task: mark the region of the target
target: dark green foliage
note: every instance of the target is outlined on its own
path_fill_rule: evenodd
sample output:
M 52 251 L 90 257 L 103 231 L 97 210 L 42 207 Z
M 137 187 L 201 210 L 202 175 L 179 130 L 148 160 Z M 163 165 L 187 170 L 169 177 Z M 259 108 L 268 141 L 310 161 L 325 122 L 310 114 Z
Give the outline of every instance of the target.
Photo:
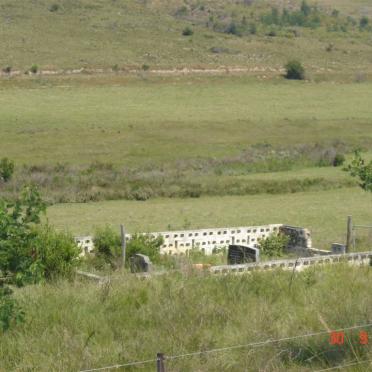
M 52 279 L 58 277 L 70 277 L 79 263 L 79 258 L 80 250 L 71 234 L 64 232 L 58 232 L 49 225 L 40 226 L 36 231 L 36 237 L 33 243 L 33 251 L 36 259 L 33 266 L 39 273 L 41 279 Z
M 160 248 L 163 243 L 163 239 L 161 236 L 155 237 L 148 234 L 134 234 L 129 241 L 127 245 L 127 259 L 128 257 L 127 264 L 130 257 L 137 253 L 143 254 L 148 256 L 153 263 L 159 262 L 160 256 Z
M 182 6 L 176 10 L 175 15 L 179 17 L 186 16 L 189 12 L 188 8 L 184 5 Z
M 369 18 L 367 16 L 363 16 L 360 20 L 359 25 L 361 30 L 362 30 L 366 29 L 369 25 Z
M 228 34 L 232 34 L 237 36 L 241 36 L 241 31 L 235 22 L 231 22 L 227 27 L 226 29 L 226 33 Z
M 345 158 L 344 154 L 338 153 L 337 153 L 333 161 L 333 166 L 337 167 L 343 165 L 346 159 Z
M 48 8 L 50 12 L 57 12 L 59 9 L 59 5 L 55 3 L 53 4 Z
M 119 234 L 114 231 L 110 226 L 105 226 L 105 227 L 97 229 L 94 235 L 94 241 L 95 253 L 98 259 L 102 259 L 106 263 L 110 265 L 114 269 L 118 268 L 120 264 L 119 259 L 121 255 L 121 240 Z M 97 262 L 100 264 L 103 262 Z
M 142 67 L 143 72 L 144 71 L 148 71 L 150 68 L 150 66 L 146 64 L 143 64 Z
M 34 74 L 35 74 L 37 73 L 39 69 L 38 65 L 34 64 L 33 64 L 30 69 L 30 72 Z
M 3 182 L 8 182 L 11 178 L 14 172 L 14 162 L 7 158 L 2 158 L 0 161 L 0 180 L 5 181 Z
M 189 36 L 193 35 L 194 32 L 193 31 L 191 27 L 188 26 L 184 28 L 182 32 L 182 35 L 185 36 Z
M 289 241 L 289 237 L 282 234 L 277 234 L 279 235 L 272 235 L 264 239 L 260 240 L 259 244 L 259 248 L 263 256 L 265 256 L 269 258 L 275 258 L 280 257 L 282 256 L 287 245 Z
M 308 27 L 315 28 L 321 26 L 321 15 L 319 11 L 316 6 L 311 6 L 305 1 L 303 1 L 299 10 L 295 10 L 291 11 L 285 8 L 283 10 L 281 14 L 278 9 L 274 7 L 271 10 L 271 12 L 266 13 L 261 16 L 261 22 L 268 26 L 276 25 L 281 26 L 293 26 Z
M 285 65 L 286 73 L 285 77 L 288 79 L 297 80 L 301 80 L 305 79 L 305 71 L 303 65 L 297 60 L 291 60 Z
M 12 69 L 12 67 L 10 66 L 5 66 L 7 67 L 3 68 L 3 72 L 9 74 L 11 73 Z
M 354 158 L 352 161 L 344 170 L 348 171 L 352 176 L 358 178 L 360 187 L 367 191 L 372 191 L 372 160 L 368 164 L 361 156 L 360 151 L 355 151 Z
M 120 235 L 113 230 L 110 226 L 106 226 L 97 230 L 94 237 L 95 253 L 99 259 L 103 259 L 105 263 L 109 264 L 112 269 L 117 269 L 120 265 L 122 252 Z M 126 250 L 126 262 L 129 266 L 129 261 L 130 257 L 137 253 L 148 255 L 152 262 L 159 262 L 160 256 L 160 248 L 163 243 L 162 237 L 154 237 L 144 234 L 134 234 L 127 243 Z
M 8 287 L 4 287 L 0 286 L 0 333 L 6 331 L 14 324 L 21 323 L 24 319 L 24 313 L 19 306 L 16 300 L 11 297 L 12 291 Z
M 52 227 L 48 226 L 38 227 L 40 223 L 40 216 L 45 210 L 45 203 L 43 202 L 39 193 L 35 187 L 26 187 L 19 198 L 13 204 L 0 198 L 0 271 L 5 275 L 11 275 L 14 283 L 20 286 L 29 283 L 34 283 L 54 277 L 59 276 L 66 276 L 70 274 L 77 263 L 77 258 L 79 254 L 79 250 L 72 237 L 65 233 L 57 233 Z

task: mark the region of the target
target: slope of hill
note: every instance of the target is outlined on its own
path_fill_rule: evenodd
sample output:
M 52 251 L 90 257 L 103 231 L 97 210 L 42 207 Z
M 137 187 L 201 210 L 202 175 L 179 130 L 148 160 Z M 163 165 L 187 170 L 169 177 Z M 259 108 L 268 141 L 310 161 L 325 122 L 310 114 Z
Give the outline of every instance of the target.
M 370 22 L 360 29 L 360 18 L 371 14 L 371 5 L 362 0 L 352 2 L 329 0 L 322 2 L 304 18 L 300 15 L 300 1 L 285 2 L 287 13 L 283 16 L 283 1 L 273 1 L 260 2 L 253 0 L 231 1 L 169 1 L 147 0 L 138 1 L 118 0 L 109 2 L 102 0 L 59 0 L 43 1 L 3 0 L 0 6 L 0 67 L 23 71 L 35 64 L 43 70 L 78 68 L 83 67 L 125 69 L 130 67 L 161 68 L 189 66 L 207 67 L 229 65 L 267 68 L 268 72 L 278 73 L 284 62 L 291 57 L 298 57 L 306 63 L 308 70 L 314 73 L 336 70 L 340 73 L 370 72 L 370 57 L 372 50 Z M 194 34 L 185 37 L 183 32 L 188 26 Z

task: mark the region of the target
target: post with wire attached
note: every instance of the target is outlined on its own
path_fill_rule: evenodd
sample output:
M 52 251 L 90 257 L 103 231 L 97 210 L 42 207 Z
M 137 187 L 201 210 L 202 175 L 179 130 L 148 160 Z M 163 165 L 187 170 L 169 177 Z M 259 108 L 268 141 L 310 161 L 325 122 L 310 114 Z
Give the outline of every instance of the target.
M 121 233 L 121 238 L 122 254 L 122 258 L 121 267 L 123 268 L 125 267 L 126 251 L 126 242 L 124 226 L 122 225 L 120 225 Z
M 347 221 L 347 228 L 346 245 L 346 253 L 348 253 L 350 252 L 350 248 L 352 244 L 352 231 L 353 227 L 352 222 L 352 216 L 348 216 Z
M 166 372 L 165 367 L 165 362 L 164 364 L 165 358 L 165 357 L 163 353 L 157 353 L 157 372 Z

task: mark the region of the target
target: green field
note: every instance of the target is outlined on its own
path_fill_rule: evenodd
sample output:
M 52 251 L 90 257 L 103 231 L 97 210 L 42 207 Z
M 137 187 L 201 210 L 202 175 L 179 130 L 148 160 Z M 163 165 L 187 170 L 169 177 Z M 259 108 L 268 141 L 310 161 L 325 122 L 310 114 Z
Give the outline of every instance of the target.
M 157 199 L 144 202 L 132 201 L 114 201 L 80 204 L 62 204 L 51 207 L 48 211 L 48 217 L 50 222 L 60 229 L 68 228 L 76 234 L 88 234 L 94 232 L 95 226 L 109 224 L 118 229 L 120 224 L 124 224 L 129 232 L 158 231 L 173 229 L 237 226 L 244 226 L 274 223 L 284 223 L 307 227 L 311 230 L 313 238 L 313 245 L 318 248 L 329 249 L 332 242 L 345 242 L 346 226 L 346 215 L 353 215 L 356 224 L 370 224 L 372 217 L 371 206 L 372 196 L 358 189 L 347 189 L 279 195 L 263 195 L 240 197 L 229 196 L 221 197 L 203 197 L 199 199 Z
M 234 155 L 254 144 L 265 143 L 282 146 L 311 143 L 327 144 L 339 141 L 355 146 L 372 146 L 372 109 L 370 103 L 371 84 L 319 83 L 273 81 L 261 82 L 247 77 L 173 78 L 130 79 L 122 77 L 106 78 L 93 77 L 84 79 L 48 79 L 44 78 L 23 82 L 5 82 L 0 90 L 0 156 L 8 156 L 18 163 L 37 164 L 63 162 L 78 164 L 88 164 L 96 160 L 115 163 L 123 166 L 155 163 L 202 157 L 218 157 Z

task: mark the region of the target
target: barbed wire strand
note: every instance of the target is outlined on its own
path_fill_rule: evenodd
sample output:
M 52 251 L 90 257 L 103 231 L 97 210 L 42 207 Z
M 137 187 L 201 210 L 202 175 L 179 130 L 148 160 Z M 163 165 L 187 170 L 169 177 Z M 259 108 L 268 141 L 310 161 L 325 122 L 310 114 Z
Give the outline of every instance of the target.
M 346 367 L 358 365 L 359 364 L 372 363 L 372 359 L 368 360 L 366 360 L 354 362 L 347 363 L 342 365 L 334 366 L 336 367 L 331 367 L 324 369 L 313 371 L 316 372 L 321 372 L 333 370 L 346 368 Z
M 230 350 L 241 348 L 254 347 L 261 347 L 269 344 L 292 340 L 297 339 L 318 336 L 332 333 L 328 331 L 322 331 L 318 332 L 277 339 L 270 339 L 263 341 L 256 342 L 245 344 L 237 345 L 226 347 L 188 353 L 171 356 L 165 356 L 165 360 L 173 360 L 185 357 L 195 356 L 205 354 L 213 353 Z M 131 362 L 125 364 L 109 366 L 105 367 L 89 369 L 85 370 L 80 370 L 80 372 L 92 372 L 97 371 L 108 370 L 117 368 L 130 366 L 143 364 L 152 363 L 157 361 L 157 359 L 150 359 L 150 360 Z M 367 324 L 354 326 L 333 330 L 332 332 L 337 332 L 348 331 L 363 328 L 372 327 L 372 323 Z

